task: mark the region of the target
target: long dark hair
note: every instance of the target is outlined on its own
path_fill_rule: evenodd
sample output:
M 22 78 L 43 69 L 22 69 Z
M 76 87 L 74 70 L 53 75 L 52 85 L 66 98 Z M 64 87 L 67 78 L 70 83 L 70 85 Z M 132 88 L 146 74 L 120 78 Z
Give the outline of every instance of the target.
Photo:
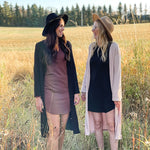
M 56 30 L 57 28 L 60 24 L 60 19 L 56 19 L 56 20 L 52 22 L 49 28 L 48 33 L 46 37 L 45 43 L 47 48 L 45 50 L 45 60 L 46 64 L 50 65 L 50 64 L 56 60 L 57 55 L 58 51 L 54 49 L 55 47 L 57 37 Z M 70 50 L 68 46 L 67 47 L 67 42 L 64 34 L 62 37 L 58 38 L 59 42 L 59 47 L 61 48 L 65 55 L 64 59 L 68 61 L 70 61 Z

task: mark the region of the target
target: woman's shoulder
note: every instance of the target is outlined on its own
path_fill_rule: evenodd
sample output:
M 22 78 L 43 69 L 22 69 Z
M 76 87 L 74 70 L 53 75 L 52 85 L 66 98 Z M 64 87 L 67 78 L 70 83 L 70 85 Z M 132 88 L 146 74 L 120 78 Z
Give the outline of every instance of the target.
M 91 52 L 96 45 L 96 42 L 92 42 L 89 46 L 89 52 Z
M 44 40 L 37 42 L 35 46 L 35 52 L 39 53 L 43 53 L 44 49 L 46 49 L 46 45 Z
M 118 44 L 116 42 L 112 42 L 111 45 L 111 47 L 116 48 L 118 47 Z
M 69 48 L 73 47 L 72 46 L 71 42 L 70 41 L 66 41 L 68 42 L 66 43 Z
M 112 42 L 110 48 L 111 52 L 114 53 L 120 53 L 119 47 L 117 43 L 116 42 Z
M 36 47 L 40 47 L 45 45 L 44 42 L 44 40 L 40 41 L 36 43 Z
M 94 49 L 92 48 L 96 46 L 96 42 L 92 42 L 89 46 L 89 49 Z

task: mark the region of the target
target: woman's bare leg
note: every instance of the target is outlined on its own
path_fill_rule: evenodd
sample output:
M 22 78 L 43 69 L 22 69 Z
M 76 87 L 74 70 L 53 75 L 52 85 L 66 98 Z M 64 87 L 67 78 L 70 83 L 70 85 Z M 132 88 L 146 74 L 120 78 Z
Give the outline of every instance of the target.
M 64 140 L 65 132 L 66 125 L 68 118 L 69 114 L 63 114 L 62 116 L 61 114 L 60 128 L 60 132 L 59 145 L 59 150 L 62 150 Z
M 59 150 L 58 148 L 58 144 L 60 133 L 60 115 L 57 115 L 46 112 L 47 118 L 49 129 L 49 136 L 47 142 L 47 150 Z
M 104 146 L 103 133 L 103 126 L 102 113 L 100 113 L 92 112 L 93 118 L 94 118 L 95 130 L 95 134 L 97 143 L 99 150 L 104 150 Z
M 111 150 L 118 150 L 118 140 L 115 140 L 115 110 L 114 109 L 106 113 L 106 118 L 109 129 L 108 131 L 109 131 L 110 140 Z

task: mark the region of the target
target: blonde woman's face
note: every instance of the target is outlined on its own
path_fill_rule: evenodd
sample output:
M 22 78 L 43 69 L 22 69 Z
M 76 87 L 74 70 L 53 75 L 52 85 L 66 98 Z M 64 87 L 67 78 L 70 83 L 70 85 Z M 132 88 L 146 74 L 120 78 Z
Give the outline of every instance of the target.
M 64 20 L 62 19 L 61 18 L 60 23 L 56 30 L 56 33 L 58 37 L 62 37 L 63 36 L 64 26 Z
M 99 27 L 97 22 L 95 21 L 92 28 L 92 31 L 95 39 L 97 39 L 99 32 Z

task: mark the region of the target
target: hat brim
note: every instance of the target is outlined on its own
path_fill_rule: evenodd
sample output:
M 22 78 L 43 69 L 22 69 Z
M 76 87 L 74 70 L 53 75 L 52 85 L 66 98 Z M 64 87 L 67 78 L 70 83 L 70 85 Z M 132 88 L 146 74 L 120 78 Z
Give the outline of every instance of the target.
M 93 18 L 93 22 L 99 20 L 100 22 L 103 26 L 109 39 L 112 41 L 113 41 L 113 38 L 111 34 L 107 28 L 107 26 L 105 26 L 105 25 L 101 19 L 97 14 L 92 14 Z
M 42 35 L 45 36 L 47 35 L 50 24 L 56 20 L 62 18 L 63 19 L 65 24 L 67 23 L 68 19 L 68 15 L 64 14 L 62 15 L 60 15 L 54 19 L 53 19 L 45 25 L 44 29 L 43 30 Z

